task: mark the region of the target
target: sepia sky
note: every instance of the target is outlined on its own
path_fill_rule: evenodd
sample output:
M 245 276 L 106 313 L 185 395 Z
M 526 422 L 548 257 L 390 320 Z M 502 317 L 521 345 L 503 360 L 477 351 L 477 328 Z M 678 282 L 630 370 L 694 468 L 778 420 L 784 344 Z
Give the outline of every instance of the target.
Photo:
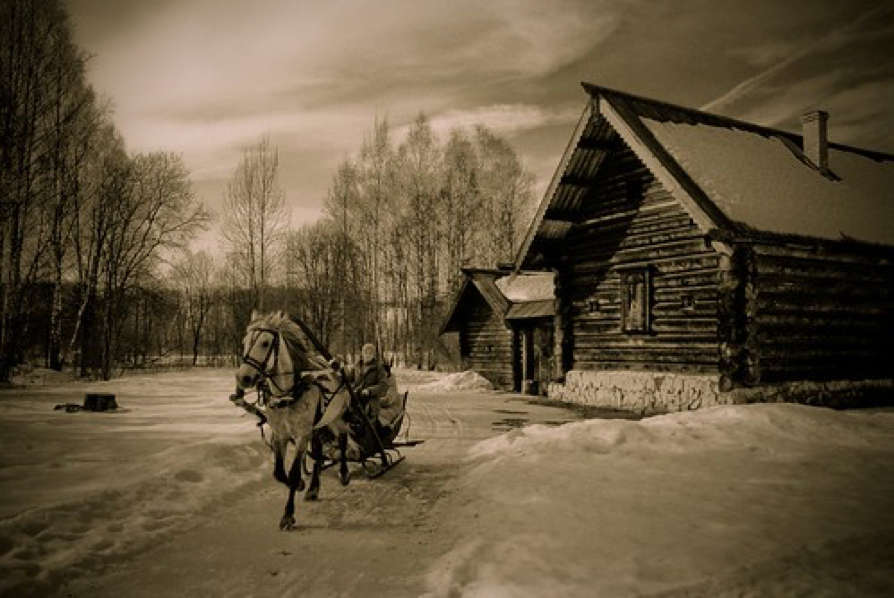
M 634 0 L 441 0 L 313 0 L 67 0 L 78 44 L 91 54 L 89 80 L 114 103 L 115 121 L 131 151 L 167 150 L 184 154 L 200 199 L 218 209 L 226 184 L 243 150 L 267 134 L 280 151 L 281 176 L 295 225 L 316 220 L 332 174 L 340 160 L 355 154 L 377 116 L 389 119 L 397 139 L 419 111 L 426 113 L 440 132 L 456 125 L 482 123 L 509 139 L 537 180 L 539 194 L 545 188 L 586 100 L 580 80 L 786 129 L 798 130 L 800 113 L 813 108 L 830 111 L 830 140 L 894 153 L 894 1 L 684 0 L 680 1 Z

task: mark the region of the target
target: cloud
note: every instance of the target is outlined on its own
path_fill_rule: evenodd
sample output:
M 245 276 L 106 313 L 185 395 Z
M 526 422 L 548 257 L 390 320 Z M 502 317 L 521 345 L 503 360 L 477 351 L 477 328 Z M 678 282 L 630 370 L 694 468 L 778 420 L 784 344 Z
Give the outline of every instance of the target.
M 68 0 L 85 49 L 96 55 L 89 69 L 92 82 L 117 103 L 116 121 L 131 151 L 163 149 L 182 153 L 203 197 L 216 202 L 244 149 L 266 134 L 280 150 L 282 178 L 290 204 L 307 216 L 316 210 L 339 160 L 356 152 L 376 117 L 387 117 L 398 140 L 420 110 L 426 113 L 437 131 L 480 123 L 507 137 L 536 174 L 540 188 L 548 182 L 586 99 L 578 84 L 582 79 L 690 106 L 735 87 L 715 104 L 717 111 L 762 122 L 790 124 L 810 101 L 829 97 L 833 134 L 868 140 L 867 123 L 881 117 L 878 98 L 890 98 L 890 68 L 878 47 L 891 39 L 881 21 L 894 21 L 890 11 L 854 20 L 862 5 L 821 0 L 797 3 L 757 0 L 746 5 L 734 0 L 689 0 L 684 3 L 593 0 L 506 0 L 441 2 L 352 0 L 317 2 L 304 0 L 119 0 L 109 6 L 90 0 Z
M 322 3 L 270 1 L 249 3 L 232 0 L 200 0 L 167 6 L 129 31 L 125 43 L 117 36 L 114 50 L 99 57 L 96 76 L 127 114 L 213 109 L 221 99 L 269 109 L 272 102 L 292 101 L 299 105 L 361 92 L 368 98 L 388 94 L 389 89 L 430 84 L 444 89 L 460 80 L 466 85 L 478 80 L 539 77 L 582 57 L 617 25 L 617 18 L 599 15 L 575 3 L 544 7 L 539 1 L 478 3 L 467 0 L 452 3 L 390 2 L 386 4 L 365 1 Z
M 240 0 L 194 0 L 183 2 L 156 0 L 149 12 L 127 1 L 109 15 L 100 15 L 107 34 L 97 41 L 90 75 L 97 87 L 115 99 L 117 123 L 132 151 L 164 149 L 182 153 L 196 181 L 220 181 L 229 176 L 245 149 L 266 133 L 281 150 L 283 166 L 290 170 L 283 181 L 298 186 L 292 197 L 322 196 L 327 180 L 319 171 L 357 148 L 375 116 L 385 116 L 399 128 L 424 110 L 435 125 L 444 128 L 480 123 L 507 135 L 565 119 L 563 112 L 512 100 L 513 83 L 546 76 L 582 58 L 616 29 L 621 19 L 599 3 L 566 1 L 545 6 L 538 0 L 479 2 L 467 0 L 448 3 L 401 0 L 383 3 L 360 0 L 327 3 L 275 0 L 248 3 Z M 99 37 L 101 28 L 95 23 L 86 30 Z
M 820 37 L 797 52 L 744 81 L 719 98 L 703 106 L 704 110 L 716 112 L 767 125 L 797 130 L 799 115 L 810 109 L 823 109 L 831 112 L 830 139 L 894 152 L 894 115 L 891 111 L 894 83 L 894 64 L 890 59 L 890 49 L 894 47 L 894 2 L 886 2 L 858 16 L 849 22 Z
M 497 105 L 481 106 L 466 110 L 449 110 L 436 116 L 431 119 L 432 128 L 439 133 L 445 133 L 454 128 L 467 128 L 480 124 L 501 135 L 510 136 L 520 132 L 572 121 L 578 116 L 579 111 L 578 107 L 567 109 L 547 109 L 533 105 L 511 104 L 499 104 Z

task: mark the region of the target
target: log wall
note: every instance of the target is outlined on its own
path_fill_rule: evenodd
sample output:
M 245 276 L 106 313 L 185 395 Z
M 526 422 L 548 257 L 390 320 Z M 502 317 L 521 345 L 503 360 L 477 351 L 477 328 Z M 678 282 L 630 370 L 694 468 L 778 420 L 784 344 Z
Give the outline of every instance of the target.
M 497 315 L 482 296 L 467 307 L 467 314 L 464 327 L 460 335 L 460 348 L 464 368 L 473 370 L 490 380 L 497 388 L 512 390 L 514 384 L 513 367 L 513 333 L 507 326 L 501 316 Z
M 661 185 L 629 149 L 611 153 L 603 164 L 598 179 L 583 203 L 582 213 L 570 234 L 560 269 L 559 283 L 562 293 L 560 313 L 565 314 L 561 338 L 563 349 L 572 353 L 572 359 L 565 358 L 565 366 L 577 370 L 642 370 L 699 373 L 717 373 L 719 369 L 718 316 L 718 285 L 720 256 L 677 201 Z M 622 275 L 625 270 L 640 267 L 650 269 L 652 283 L 650 332 L 643 334 L 625 333 L 622 329 Z
M 772 245 L 754 245 L 756 304 L 756 330 L 759 355 L 758 366 L 760 381 L 768 383 L 798 380 L 852 380 L 891 378 L 894 361 L 894 267 L 890 258 L 874 252 L 831 248 L 813 249 L 782 244 Z

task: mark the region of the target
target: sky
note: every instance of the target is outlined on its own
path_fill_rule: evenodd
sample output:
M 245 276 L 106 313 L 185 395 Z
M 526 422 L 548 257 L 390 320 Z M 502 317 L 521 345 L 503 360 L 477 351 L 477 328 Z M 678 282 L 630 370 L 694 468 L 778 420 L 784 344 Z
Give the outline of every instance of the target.
M 266 135 L 279 150 L 281 175 L 294 226 L 315 220 L 338 163 L 356 154 L 377 117 L 388 119 L 397 140 L 421 111 L 441 134 L 458 125 L 484 124 L 508 139 L 536 179 L 538 196 L 545 190 L 586 101 L 582 81 L 789 130 L 798 130 L 800 114 L 813 108 L 830 111 L 829 139 L 894 154 L 894 1 L 865 1 L 689 0 L 674 2 L 651 0 L 497 0 L 487 1 L 351 0 L 324 2 L 273 0 L 67 0 L 77 43 L 91 55 L 88 78 L 114 104 L 114 119 L 131 152 L 169 150 L 184 155 L 198 197 L 212 209 L 219 208 L 228 182 L 243 152 Z

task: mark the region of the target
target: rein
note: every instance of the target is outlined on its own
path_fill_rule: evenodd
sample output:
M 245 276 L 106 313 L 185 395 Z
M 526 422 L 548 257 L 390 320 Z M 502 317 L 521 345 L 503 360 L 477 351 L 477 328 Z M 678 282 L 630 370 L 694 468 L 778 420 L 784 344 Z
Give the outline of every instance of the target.
M 273 396 L 284 396 L 288 394 L 294 394 L 294 387 L 298 385 L 293 381 L 293 388 L 289 389 L 285 389 L 276 382 L 276 378 L 292 375 L 296 372 L 283 372 L 276 374 L 269 373 L 268 368 L 272 357 L 274 362 L 278 361 L 281 344 L 281 335 L 278 330 L 267 328 L 259 328 L 254 330 L 254 336 L 250 348 L 245 354 L 242 359 L 243 363 L 255 369 L 258 373 L 261 379 L 259 383 L 259 388 L 262 384 L 267 387 L 268 393 Z M 268 333 L 273 337 L 271 343 L 263 360 L 257 360 L 251 356 L 252 350 L 257 342 L 258 338 L 261 333 Z M 268 383 L 273 385 L 274 389 L 269 388 Z
M 320 391 L 323 399 L 318 402 L 314 418 L 314 425 L 320 422 L 326 409 L 336 394 L 346 387 L 347 381 L 342 376 L 338 386 L 330 392 L 320 381 L 294 378 L 291 388 L 283 388 L 275 379 L 285 376 L 292 375 L 296 372 L 269 373 L 271 362 L 276 364 L 283 343 L 280 331 L 270 328 L 256 328 L 250 348 L 242 358 L 242 362 L 256 370 L 260 378 L 257 384 L 258 392 L 258 399 L 254 405 L 246 403 L 243 399 L 244 408 L 259 417 L 258 424 L 263 441 L 272 449 L 271 443 L 267 441 L 263 426 L 267 419 L 263 412 L 256 405 L 272 409 L 286 408 L 296 402 L 314 384 Z M 272 336 L 272 340 L 263 359 L 256 359 L 251 355 L 261 333 L 267 332 Z

